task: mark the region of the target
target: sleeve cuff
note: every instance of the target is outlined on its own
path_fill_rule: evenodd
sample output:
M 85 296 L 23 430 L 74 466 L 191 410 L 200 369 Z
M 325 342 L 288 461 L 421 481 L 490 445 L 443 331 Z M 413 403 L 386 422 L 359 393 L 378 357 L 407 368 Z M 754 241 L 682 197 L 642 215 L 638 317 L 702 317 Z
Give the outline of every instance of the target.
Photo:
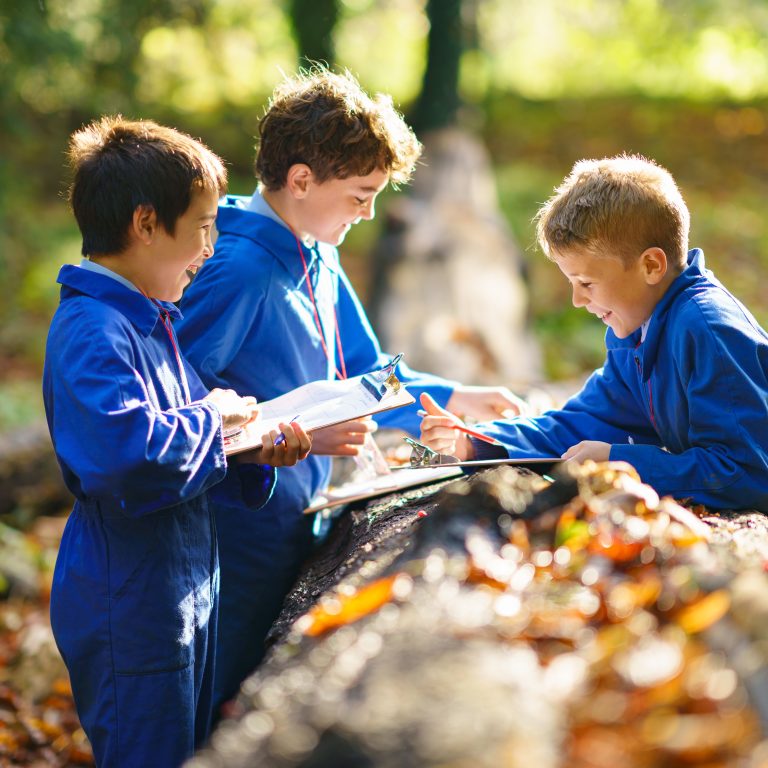
M 470 437 L 470 441 L 473 447 L 474 453 L 475 460 L 489 460 L 507 458 L 509 454 L 503 447 L 498 446 Z

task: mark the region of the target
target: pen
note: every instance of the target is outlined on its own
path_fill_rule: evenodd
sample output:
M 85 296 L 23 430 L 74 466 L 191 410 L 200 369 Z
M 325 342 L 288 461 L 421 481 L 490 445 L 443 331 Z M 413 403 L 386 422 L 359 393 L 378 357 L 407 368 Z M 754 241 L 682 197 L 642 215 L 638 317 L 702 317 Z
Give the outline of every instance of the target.
M 281 432 L 281 433 L 275 441 L 274 445 L 277 446 L 282 444 L 286 440 L 285 434 Z M 298 414 L 292 418 L 289 423 L 293 423 L 298 419 L 300 414 Z
M 499 446 L 503 446 L 503 443 L 494 438 L 460 424 L 454 422 L 454 428 L 470 436 L 493 445 Z M 428 415 L 426 411 L 421 409 L 416 412 L 419 416 L 423 417 Z

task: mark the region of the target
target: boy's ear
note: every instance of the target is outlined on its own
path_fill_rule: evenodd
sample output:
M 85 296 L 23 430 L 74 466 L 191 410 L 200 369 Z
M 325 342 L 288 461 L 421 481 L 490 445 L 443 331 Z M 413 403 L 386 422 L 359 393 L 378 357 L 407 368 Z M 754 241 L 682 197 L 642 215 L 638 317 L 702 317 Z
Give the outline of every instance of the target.
M 136 207 L 133 214 L 131 227 L 133 235 L 145 245 L 151 244 L 158 227 L 157 215 L 153 206 L 141 205 Z
M 646 281 L 649 285 L 656 285 L 662 281 L 667 272 L 668 266 L 668 262 L 666 254 L 664 250 L 658 247 L 652 247 L 645 250 L 640 257 L 643 270 L 645 275 Z
M 310 186 L 314 178 L 311 170 L 309 166 L 303 163 L 296 163 L 289 168 L 286 178 L 286 186 L 290 193 L 297 199 L 302 199 L 306 196 Z

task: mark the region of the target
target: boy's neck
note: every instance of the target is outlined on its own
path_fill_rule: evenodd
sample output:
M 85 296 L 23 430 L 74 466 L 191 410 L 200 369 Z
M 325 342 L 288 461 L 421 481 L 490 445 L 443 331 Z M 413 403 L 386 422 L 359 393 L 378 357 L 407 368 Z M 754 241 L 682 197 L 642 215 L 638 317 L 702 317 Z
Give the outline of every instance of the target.
M 285 187 L 278 190 L 270 190 L 265 187 L 261 187 L 259 191 L 262 197 L 274 212 L 281 220 L 295 235 L 304 240 L 307 235 L 301 229 L 298 224 L 298 213 L 295 206 L 295 201 L 293 197 Z
M 670 269 L 667 272 L 661 282 L 657 285 L 656 298 L 653 308 L 646 322 L 648 322 L 655 311 L 658 305 L 664 297 L 674 281 L 681 275 L 684 270 L 682 269 Z
M 143 274 L 141 257 L 140 253 L 134 253 L 130 248 L 118 254 L 109 254 L 89 255 L 88 259 L 92 262 L 106 268 L 127 280 L 146 296 L 151 294 L 151 289 L 144 279 Z

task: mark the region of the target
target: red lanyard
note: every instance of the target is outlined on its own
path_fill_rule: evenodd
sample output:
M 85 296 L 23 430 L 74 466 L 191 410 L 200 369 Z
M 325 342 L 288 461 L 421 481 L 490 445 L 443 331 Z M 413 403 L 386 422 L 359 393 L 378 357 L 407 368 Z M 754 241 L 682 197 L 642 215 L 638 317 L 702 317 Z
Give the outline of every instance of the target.
M 334 304 L 333 309 L 333 314 L 336 344 L 338 352 L 338 357 L 341 367 L 341 372 L 333 363 L 325 338 L 325 335 L 321 324 L 317 305 L 312 287 L 306 260 L 298 236 L 294 233 L 298 249 L 301 259 L 304 271 L 308 292 L 313 308 L 315 322 L 319 334 L 322 347 L 328 362 L 334 366 L 335 374 L 338 379 L 346 379 L 347 375 L 336 313 Z
M 165 329 L 168 336 L 175 355 L 179 371 L 182 387 L 182 393 L 185 400 L 185 404 L 190 404 L 191 398 L 187 379 L 182 359 L 177 346 L 171 326 L 168 311 L 163 307 L 154 299 L 150 298 L 150 301 L 158 308 L 160 315 L 160 319 Z

